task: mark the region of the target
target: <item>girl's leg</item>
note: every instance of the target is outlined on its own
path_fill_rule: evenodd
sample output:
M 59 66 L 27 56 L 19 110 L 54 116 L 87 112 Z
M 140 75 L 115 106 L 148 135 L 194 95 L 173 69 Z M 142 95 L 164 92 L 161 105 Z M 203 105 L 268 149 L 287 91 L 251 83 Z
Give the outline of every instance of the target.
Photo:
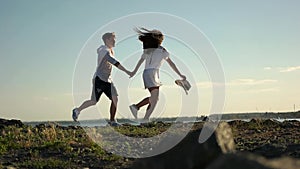
M 144 117 L 145 120 L 149 120 L 150 117 L 157 103 L 159 96 L 159 87 L 152 87 L 154 88 L 149 88 L 150 93 L 151 95 L 149 99 L 149 105 L 147 109 L 146 113 Z
M 149 104 L 149 98 L 151 97 L 146 97 L 148 98 L 145 98 L 137 104 L 135 104 L 135 105 L 138 110 L 142 107 L 148 104 Z

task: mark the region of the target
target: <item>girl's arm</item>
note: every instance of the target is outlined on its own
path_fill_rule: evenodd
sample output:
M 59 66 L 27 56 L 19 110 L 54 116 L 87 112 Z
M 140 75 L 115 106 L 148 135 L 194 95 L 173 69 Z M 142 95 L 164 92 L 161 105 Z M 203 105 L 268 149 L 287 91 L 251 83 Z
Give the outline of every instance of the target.
M 186 76 L 182 75 L 178 69 L 173 61 L 169 58 L 166 60 L 172 69 L 184 80 L 186 79 Z
M 135 68 L 132 72 L 131 76 L 129 77 L 133 77 L 136 73 L 139 68 L 144 61 L 146 59 L 142 58 L 138 61 L 138 62 Z

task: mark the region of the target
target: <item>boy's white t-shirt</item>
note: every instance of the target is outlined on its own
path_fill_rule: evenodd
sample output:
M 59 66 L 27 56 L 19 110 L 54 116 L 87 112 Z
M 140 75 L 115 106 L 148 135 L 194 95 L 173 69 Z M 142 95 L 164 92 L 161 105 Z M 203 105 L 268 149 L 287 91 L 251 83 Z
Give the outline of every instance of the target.
M 147 53 L 145 52 L 144 52 L 141 57 L 146 60 L 145 67 L 145 69 L 159 69 L 163 63 L 163 62 L 169 58 L 169 54 L 166 49 L 161 46 L 157 48 L 152 52 Z
M 114 57 L 113 53 L 111 53 L 111 52 L 107 46 L 103 45 L 102 45 L 97 49 L 98 57 L 98 62 L 96 71 L 94 75 L 94 78 L 98 77 L 97 76 L 103 81 L 111 83 L 112 82 L 111 75 L 112 69 L 112 65 L 116 64 L 118 62 Z

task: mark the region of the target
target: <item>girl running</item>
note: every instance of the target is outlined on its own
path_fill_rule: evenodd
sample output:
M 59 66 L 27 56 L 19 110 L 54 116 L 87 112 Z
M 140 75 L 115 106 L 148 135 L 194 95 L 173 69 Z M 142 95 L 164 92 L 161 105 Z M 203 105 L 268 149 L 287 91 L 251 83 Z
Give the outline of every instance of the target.
M 182 75 L 176 66 L 174 62 L 170 59 L 168 51 L 164 47 L 160 46 L 165 36 L 158 30 L 148 30 L 144 28 L 137 29 L 136 27 L 135 31 L 139 34 L 139 39 L 143 44 L 143 48 L 144 50 L 142 55 L 131 75 L 134 76 L 141 65 L 145 60 L 145 67 L 143 73 L 143 80 L 145 88 L 147 88 L 150 93 L 150 97 L 146 97 L 137 104 L 133 104 L 129 107 L 135 119 L 137 119 L 137 114 L 139 109 L 144 106 L 148 105 L 146 113 L 144 117 L 144 122 L 149 122 L 150 117 L 157 103 L 159 96 L 159 88 L 161 84 L 159 80 L 159 70 L 162 64 L 166 61 L 175 72 L 184 80 L 186 79 L 186 76 Z

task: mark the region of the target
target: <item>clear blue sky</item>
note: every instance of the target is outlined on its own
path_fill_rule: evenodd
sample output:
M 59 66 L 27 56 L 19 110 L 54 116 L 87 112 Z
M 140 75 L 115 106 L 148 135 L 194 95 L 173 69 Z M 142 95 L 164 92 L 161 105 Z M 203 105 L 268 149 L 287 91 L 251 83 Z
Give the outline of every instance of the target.
M 149 2 L 143 1 L 98 1 L 54 0 L 50 1 L 28 0 L 24 1 L 18 0 L 0 0 L 0 94 L 0 118 L 15 118 L 28 121 L 33 120 L 70 120 L 70 111 L 73 107 L 72 86 L 73 73 L 77 58 L 80 50 L 91 35 L 104 25 L 115 19 L 131 14 L 142 12 L 162 12 L 181 17 L 198 27 L 209 39 L 215 47 L 222 63 L 227 84 L 224 112 L 277 111 L 292 111 L 295 103 L 296 109 L 300 109 L 299 93 L 300 75 L 300 52 L 299 48 L 300 42 L 300 13 L 299 9 L 300 1 L 294 0 L 266 0 L 240 1 L 236 0 L 220 1 L 153 1 Z M 203 91 L 203 95 L 208 94 L 206 85 L 209 81 L 197 81 L 199 89 Z M 161 24 L 157 23 L 153 28 L 159 28 Z M 165 116 L 173 116 L 168 111 Z M 140 47 L 140 43 L 135 43 L 136 47 Z M 96 62 L 96 55 L 92 56 Z M 209 107 L 209 103 L 203 107 Z M 208 112 L 204 108 L 203 113 Z

